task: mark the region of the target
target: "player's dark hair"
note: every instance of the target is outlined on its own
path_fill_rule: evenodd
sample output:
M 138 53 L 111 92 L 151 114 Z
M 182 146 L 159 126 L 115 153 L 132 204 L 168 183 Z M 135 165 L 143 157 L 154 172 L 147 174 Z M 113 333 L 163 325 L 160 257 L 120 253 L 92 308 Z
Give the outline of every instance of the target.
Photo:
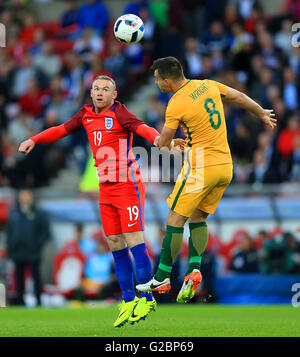
M 179 60 L 174 57 L 170 56 L 162 58 L 160 58 L 154 61 L 152 67 L 151 65 L 151 69 L 153 72 L 157 69 L 159 74 L 162 79 L 169 78 L 173 79 L 174 80 L 179 80 L 184 78 L 184 75 L 182 66 Z

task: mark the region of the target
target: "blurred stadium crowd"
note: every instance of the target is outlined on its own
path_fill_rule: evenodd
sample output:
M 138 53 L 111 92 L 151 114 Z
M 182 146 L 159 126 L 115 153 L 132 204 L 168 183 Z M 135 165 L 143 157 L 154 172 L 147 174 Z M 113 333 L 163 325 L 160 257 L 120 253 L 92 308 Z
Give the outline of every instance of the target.
M 17 0 L 11 1 L 1 0 L 0 5 L 0 20 L 7 28 L 7 46 L 0 49 L 0 105 L 1 147 L 0 161 L 1 169 L 0 186 L 20 187 L 25 184 L 32 187 L 46 185 L 49 177 L 55 176 L 58 169 L 65 166 L 67 155 L 79 147 L 83 153 L 81 168 L 83 172 L 87 156 L 87 141 L 85 133 L 81 132 L 52 145 L 40 145 L 27 159 L 17 153 L 17 147 L 22 140 L 41 130 L 66 121 L 85 103 L 89 103 L 89 89 L 94 78 L 100 74 L 113 75 L 118 85 L 119 99 L 125 102 L 139 87 L 146 77 L 151 76 L 149 68 L 154 58 L 172 55 L 183 61 L 187 78 L 206 78 L 215 79 L 245 92 L 266 108 L 274 108 L 279 124 L 277 130 L 269 130 L 243 110 L 225 104 L 229 140 L 235 164 L 234 183 L 276 183 L 299 180 L 300 176 L 299 78 L 300 74 L 300 48 L 291 46 L 292 24 L 300 20 L 300 3 L 294 0 L 283 0 L 275 16 L 266 16 L 258 1 L 237 0 L 207 1 L 203 0 L 137 1 L 124 2 L 123 13 L 135 13 L 143 19 L 146 29 L 144 39 L 140 44 L 125 46 L 118 43 L 113 37 L 113 26 L 114 20 L 103 2 L 94 0 L 78 1 L 65 1 L 65 8 L 56 21 L 42 22 L 35 15 L 33 2 Z M 169 96 L 158 94 L 150 99 L 143 120 L 159 129 L 163 126 L 165 109 Z
M 201 270 L 204 279 L 193 301 L 217 302 L 217 297 L 215 291 L 215 277 L 231 274 L 244 275 L 242 274 L 295 275 L 300 275 L 300 244 L 293 234 L 285 232 L 278 227 L 270 231 L 260 230 L 256 236 L 252 236 L 244 229 L 237 229 L 229 241 L 225 242 L 219 237 L 210 233 L 208 244 L 201 263 Z M 64 295 L 70 299 L 77 299 L 83 301 L 90 299 L 111 300 L 118 300 L 120 296 L 120 290 L 114 272 L 113 264 L 106 239 L 101 229 L 95 231 L 89 235 L 84 234 L 84 226 L 78 223 L 74 228 L 74 239 L 66 243 L 54 258 L 54 282 L 58 288 L 63 287 L 62 278 L 59 284 L 59 276 L 69 276 L 67 265 L 63 266 L 63 261 L 71 257 L 75 257 L 82 262 L 82 274 L 78 276 L 76 286 L 65 291 Z M 174 264 L 171 276 L 172 291 L 165 295 L 156 294 L 156 299 L 161 302 L 175 302 L 184 278 L 188 263 L 188 242 L 184 240 L 180 255 Z M 147 240 L 147 232 L 145 232 L 146 243 L 153 266 L 153 274 L 157 269 L 160 258 L 160 252 L 162 241 L 165 235 L 165 229 L 159 229 L 157 244 L 150 244 Z M 44 287 L 44 291 L 53 293 L 53 288 Z
M 6 250 L 0 250 L 0 257 L 11 259 L 15 264 L 7 266 L 6 259 L 0 259 L 0 277 L 6 284 L 9 305 L 30 305 L 30 301 L 25 298 L 30 291 L 35 295 L 38 305 L 51 306 L 51 300 L 58 298 L 58 303 L 63 303 L 62 298 L 71 301 L 84 301 L 97 300 L 111 302 L 118 301 L 121 297 L 121 292 L 115 275 L 113 262 L 106 238 L 101 228 L 87 234 L 84 224 L 74 224 L 73 236 L 51 255 L 46 258 L 43 252 L 44 246 L 52 239 L 47 228 L 46 216 L 36 208 L 32 207 L 29 211 L 39 213 L 34 220 L 39 220 L 44 216 L 42 230 L 39 234 L 30 229 L 26 233 L 26 238 L 23 232 L 24 220 L 21 215 L 16 216 L 16 211 L 22 210 L 22 199 L 12 212 L 8 225 L 6 240 Z M 217 278 L 235 275 L 241 276 L 255 275 L 258 282 L 260 276 L 274 276 L 277 280 L 282 276 L 300 276 L 300 244 L 296 236 L 277 227 L 269 231 L 260 230 L 256 235 L 252 235 L 245 229 L 237 229 L 233 234 L 230 240 L 226 242 L 220 237 L 210 232 L 207 249 L 204 253 L 201 265 L 203 280 L 192 302 L 205 302 L 214 303 L 219 301 L 215 290 Z M 164 295 L 156 294 L 156 299 L 160 302 L 168 303 L 175 302 L 188 266 L 188 241 L 184 239 L 180 254 L 173 266 L 171 277 L 172 291 Z M 160 258 L 161 245 L 166 232 L 162 227 L 158 232 L 157 240 L 155 244 L 149 242 L 145 231 L 145 240 L 153 267 L 153 274 L 157 269 Z M 44 270 L 46 265 L 48 270 L 47 275 L 51 272 L 51 278 L 46 279 L 38 273 L 38 269 Z

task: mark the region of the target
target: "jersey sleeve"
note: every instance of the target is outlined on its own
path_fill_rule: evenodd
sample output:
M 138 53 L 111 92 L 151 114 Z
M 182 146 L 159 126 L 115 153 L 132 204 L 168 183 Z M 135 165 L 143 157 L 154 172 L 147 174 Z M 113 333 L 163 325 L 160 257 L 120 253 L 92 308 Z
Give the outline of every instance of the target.
M 30 138 L 34 143 L 51 143 L 61 139 L 62 138 L 69 135 L 70 133 L 66 131 L 66 130 L 63 124 L 62 124 L 58 126 L 54 126 L 49 128 Z
M 159 132 L 154 128 L 147 126 L 149 125 L 144 124 L 139 126 L 138 126 L 135 133 L 140 136 L 144 138 L 150 142 L 152 144 L 154 144 L 155 138 L 158 136 L 160 136 Z
M 209 80 L 209 82 L 216 86 L 218 89 L 220 93 L 221 97 L 225 97 L 227 95 L 228 87 L 225 85 L 219 82 L 213 80 Z
M 125 105 L 118 102 L 115 109 L 115 113 L 118 121 L 120 125 L 126 129 L 128 131 L 132 132 L 136 132 L 137 128 L 141 125 L 145 123 L 128 110 Z
M 169 103 L 166 110 L 165 118 L 165 122 L 164 126 L 168 127 L 168 128 L 176 130 L 178 127 L 181 119 L 180 118 L 180 113 L 177 109 L 175 105 L 169 102 Z
M 84 105 L 73 117 L 63 124 L 67 132 L 70 133 L 70 134 L 75 132 L 83 127 L 82 120 L 85 113 L 85 110 Z

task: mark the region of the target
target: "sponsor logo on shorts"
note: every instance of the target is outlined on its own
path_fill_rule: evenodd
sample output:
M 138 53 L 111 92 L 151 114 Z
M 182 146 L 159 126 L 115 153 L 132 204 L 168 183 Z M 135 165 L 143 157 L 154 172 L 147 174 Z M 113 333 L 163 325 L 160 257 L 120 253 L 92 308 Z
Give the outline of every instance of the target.
M 134 222 L 136 223 L 128 224 L 128 227 L 130 227 L 136 224 L 138 222 Z

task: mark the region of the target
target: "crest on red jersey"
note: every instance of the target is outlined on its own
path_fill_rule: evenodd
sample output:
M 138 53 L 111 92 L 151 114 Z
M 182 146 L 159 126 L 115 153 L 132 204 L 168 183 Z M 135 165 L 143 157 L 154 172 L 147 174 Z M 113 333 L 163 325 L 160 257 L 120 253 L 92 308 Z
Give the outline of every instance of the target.
M 105 128 L 109 130 L 110 129 L 113 127 L 113 118 L 109 117 L 105 117 Z

